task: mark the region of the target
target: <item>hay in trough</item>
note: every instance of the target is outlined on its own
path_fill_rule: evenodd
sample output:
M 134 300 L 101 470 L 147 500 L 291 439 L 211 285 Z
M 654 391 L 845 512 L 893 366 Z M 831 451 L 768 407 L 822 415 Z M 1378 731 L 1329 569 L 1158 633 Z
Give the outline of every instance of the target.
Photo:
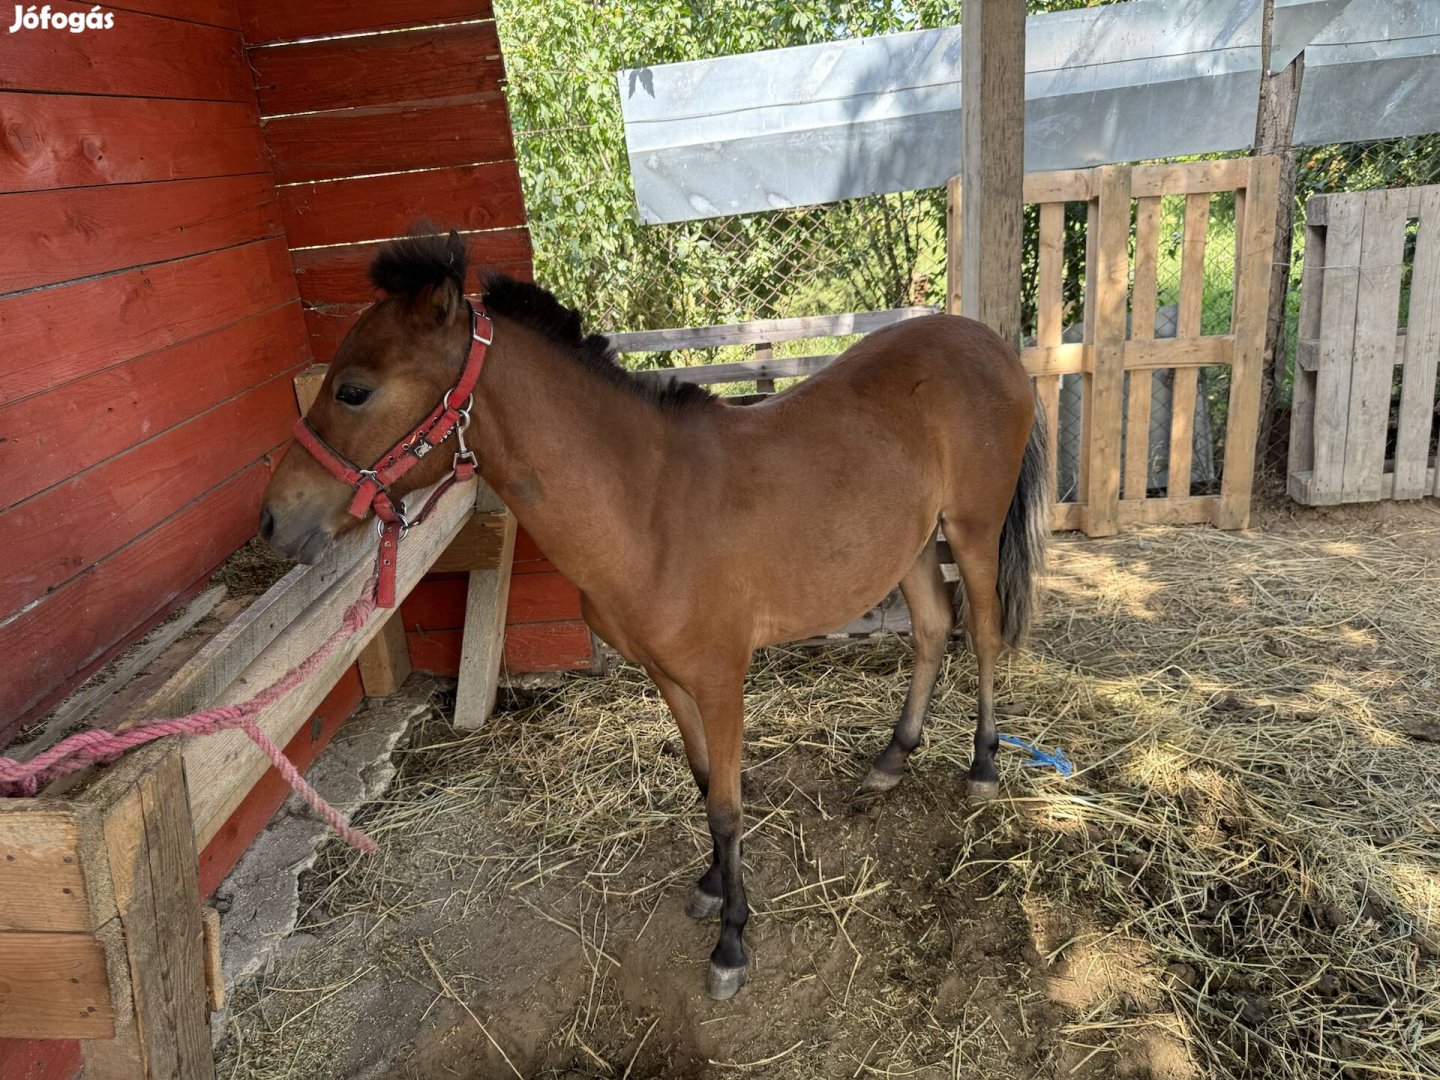
M 238 995 L 223 1076 L 346 1075 L 339 1062 L 396 1058 L 390 1075 L 1101 1077 L 1434 1077 L 1440 1069 L 1440 547 L 1431 510 L 1386 525 L 1308 525 L 1269 535 L 1152 527 L 1109 540 L 1057 542 L 1047 607 L 1029 652 L 1002 665 L 1003 731 L 1068 752 L 1077 769 L 1068 781 L 1004 749 L 1002 800 L 968 807 L 960 796 L 972 729 L 974 670 L 966 657 L 947 666 L 913 775 L 885 801 L 856 808 L 847 799 L 899 710 L 909 673 L 901 643 L 769 652 L 756 663 L 747 692 L 747 861 L 752 900 L 752 985 L 733 1003 L 711 1006 L 700 989 L 714 925 L 691 925 L 677 913 L 710 848 L 675 730 L 656 691 L 631 667 L 515 701 L 482 732 L 454 734 L 437 714 L 404 757 L 397 787 L 361 820 L 384 850 L 369 861 L 334 845 L 311 885 L 303 926 L 316 944 Z M 385 1032 L 365 1018 L 374 1006 L 413 1017 L 412 1031 Z M 569 949 L 568 968 L 547 959 Z

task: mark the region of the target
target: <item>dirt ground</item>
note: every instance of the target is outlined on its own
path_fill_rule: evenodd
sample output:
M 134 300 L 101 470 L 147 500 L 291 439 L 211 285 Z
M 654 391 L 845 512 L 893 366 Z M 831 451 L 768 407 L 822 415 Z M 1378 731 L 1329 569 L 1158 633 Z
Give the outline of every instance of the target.
M 973 807 L 963 797 L 973 713 L 973 666 L 963 653 L 947 666 L 912 775 L 883 801 L 857 806 L 849 794 L 888 735 L 909 677 L 903 642 L 766 654 L 749 683 L 746 760 L 750 983 L 735 1000 L 717 1005 L 703 991 L 716 924 L 690 921 L 682 909 L 710 851 L 702 814 L 663 701 L 634 669 L 511 695 L 485 731 L 453 733 L 441 699 L 401 756 L 395 786 L 359 818 L 384 849 L 368 859 L 332 843 L 303 887 L 301 922 L 288 959 L 233 992 L 218 1064 L 221 1077 L 437 1077 L 1122 1078 L 1440 1076 L 1440 505 L 1272 513 L 1250 534 L 1150 527 L 1104 541 L 1056 538 L 1045 613 L 1028 652 L 1006 661 L 1001 676 L 1002 730 L 1069 753 L 1077 772 L 1067 780 L 1005 748 L 1000 800 Z

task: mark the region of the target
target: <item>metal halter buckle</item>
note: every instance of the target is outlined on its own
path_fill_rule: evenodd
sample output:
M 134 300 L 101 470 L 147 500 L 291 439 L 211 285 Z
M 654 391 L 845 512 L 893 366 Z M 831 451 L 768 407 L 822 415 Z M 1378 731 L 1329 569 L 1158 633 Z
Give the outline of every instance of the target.
M 480 322 L 483 316 L 472 307 L 472 340 L 487 346 L 493 342 L 493 322 L 487 318 L 486 320 L 490 325 L 490 336 L 482 336 L 479 332 Z

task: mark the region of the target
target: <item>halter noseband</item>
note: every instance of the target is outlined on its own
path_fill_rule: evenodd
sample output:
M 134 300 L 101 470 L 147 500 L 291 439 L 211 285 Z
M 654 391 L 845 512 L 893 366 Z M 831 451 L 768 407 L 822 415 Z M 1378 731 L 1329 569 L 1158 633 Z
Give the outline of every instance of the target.
M 471 481 L 476 473 L 476 457 L 464 441 L 464 430 L 469 425 L 473 394 L 494 330 L 492 319 L 471 303 L 471 345 L 456 384 L 446 392 L 434 410 L 367 468 L 358 468 L 329 445 L 302 416 L 293 428 L 296 440 L 326 470 L 354 491 L 347 513 L 362 520 L 373 509 L 380 526 L 376 604 L 383 609 L 394 607 L 397 545 L 411 527 L 422 523 L 452 485 Z M 455 433 L 458 443 L 450 474 L 438 485 L 418 515 L 406 518 L 402 499 L 398 506 L 390 499 L 389 488 L 434 449 Z

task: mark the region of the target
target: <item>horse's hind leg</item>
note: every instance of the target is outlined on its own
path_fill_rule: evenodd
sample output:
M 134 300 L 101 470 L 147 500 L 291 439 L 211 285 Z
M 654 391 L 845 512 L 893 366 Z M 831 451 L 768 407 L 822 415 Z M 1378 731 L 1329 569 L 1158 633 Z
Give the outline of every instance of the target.
M 999 778 L 994 759 L 998 741 L 994 710 L 994 670 L 1002 645 L 1001 613 L 997 588 L 999 569 L 1000 523 L 988 527 L 974 523 L 945 520 L 943 528 L 960 572 L 965 593 L 966 628 L 976 657 L 978 682 L 975 750 L 968 776 L 968 795 L 974 799 L 988 799 L 998 795 Z
M 889 744 L 877 757 L 858 790 L 860 794 L 881 793 L 900 783 L 909 756 L 919 744 L 926 712 L 944 659 L 955 618 L 952 600 L 945 586 L 935 542 L 932 538 L 899 584 L 910 613 L 915 660 L 911 683 L 903 709 Z

